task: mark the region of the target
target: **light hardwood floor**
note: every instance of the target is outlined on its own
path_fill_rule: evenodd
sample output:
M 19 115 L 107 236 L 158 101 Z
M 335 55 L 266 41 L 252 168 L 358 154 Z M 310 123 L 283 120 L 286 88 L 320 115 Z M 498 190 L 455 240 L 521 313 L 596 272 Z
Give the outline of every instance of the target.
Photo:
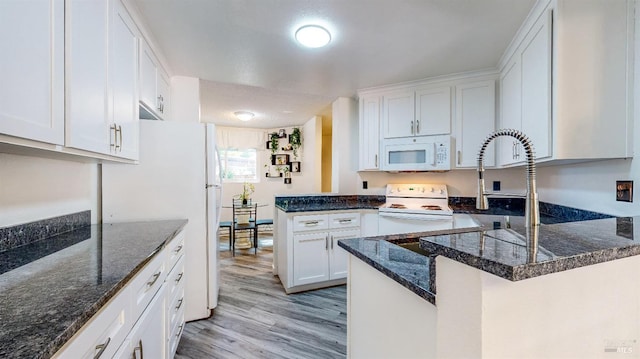
M 267 246 L 258 250 L 257 256 L 253 255 L 253 250 L 238 250 L 233 258 L 228 251 L 221 251 L 221 283 L 218 307 L 211 318 L 187 323 L 176 355 L 176 359 L 225 358 L 296 358 L 346 358 L 346 285 L 296 294 L 287 295 L 271 268 L 273 255 L 271 248 Z

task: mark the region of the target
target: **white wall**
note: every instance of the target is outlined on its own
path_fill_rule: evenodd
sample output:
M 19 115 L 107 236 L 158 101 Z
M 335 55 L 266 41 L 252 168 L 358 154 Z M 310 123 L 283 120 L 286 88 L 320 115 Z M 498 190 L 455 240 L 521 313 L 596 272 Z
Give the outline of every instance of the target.
M 300 126 L 302 134 L 302 146 L 299 153 L 299 159 L 301 163 L 301 173 L 291 173 L 292 184 L 284 184 L 284 177 L 266 178 L 263 164 L 270 164 L 271 151 L 265 148 L 258 151 L 258 159 L 259 183 L 254 183 L 255 192 L 251 195 L 251 199 L 260 203 L 266 203 L 268 206 L 258 208 L 258 218 L 273 218 L 274 208 L 274 196 L 279 195 L 290 195 L 315 193 L 320 192 L 320 180 L 318 176 L 320 164 L 319 156 L 316 155 L 318 143 L 315 129 L 319 122 L 321 126 L 321 117 L 313 117 L 302 126 Z M 223 187 L 223 193 L 222 200 L 224 205 L 230 206 L 234 197 L 242 192 L 243 183 L 234 183 L 224 182 Z M 230 221 L 232 216 L 232 210 L 224 207 L 221 214 L 221 221 Z M 286 127 L 286 131 L 289 135 L 294 127 Z M 278 129 L 265 130 L 266 133 L 277 131 Z
M 356 176 L 358 156 L 358 108 L 357 101 L 351 98 L 340 97 L 334 102 L 332 108 L 332 147 L 333 151 L 332 160 L 332 192 L 343 194 L 351 194 L 355 193 L 358 187 L 357 183 L 353 180 Z
M 92 223 L 97 223 L 99 217 L 98 192 L 98 164 L 84 163 L 0 153 L 0 227 L 4 227 L 77 212 L 87 210 L 92 210 Z
M 169 116 L 172 121 L 191 122 L 200 122 L 200 81 L 198 78 L 179 76 L 173 76 L 171 79 L 171 103 Z

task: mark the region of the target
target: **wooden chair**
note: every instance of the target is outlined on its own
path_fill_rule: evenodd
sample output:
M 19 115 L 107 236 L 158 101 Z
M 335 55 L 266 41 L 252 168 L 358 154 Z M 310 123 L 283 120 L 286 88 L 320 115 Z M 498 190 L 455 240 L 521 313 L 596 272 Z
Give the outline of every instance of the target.
M 251 203 L 243 204 L 241 200 L 233 200 L 233 228 L 231 232 L 231 247 L 232 255 L 235 256 L 235 252 L 236 232 L 248 232 L 251 240 L 253 241 L 254 253 L 257 254 L 258 238 L 258 226 L 256 225 L 257 211 L 257 203 Z

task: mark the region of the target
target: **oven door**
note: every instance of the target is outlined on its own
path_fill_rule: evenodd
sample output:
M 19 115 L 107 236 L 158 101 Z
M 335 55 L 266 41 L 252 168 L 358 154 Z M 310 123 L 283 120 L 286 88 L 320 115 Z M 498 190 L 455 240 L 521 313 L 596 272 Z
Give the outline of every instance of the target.
M 446 215 L 434 215 L 409 213 L 387 212 L 379 210 L 379 235 L 387 235 L 408 233 L 452 229 L 453 227 L 453 217 Z

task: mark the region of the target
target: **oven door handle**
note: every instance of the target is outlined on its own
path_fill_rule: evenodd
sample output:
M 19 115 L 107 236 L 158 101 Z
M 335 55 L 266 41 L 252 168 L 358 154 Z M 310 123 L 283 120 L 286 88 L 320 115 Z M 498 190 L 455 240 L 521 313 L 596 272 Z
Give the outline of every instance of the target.
M 379 216 L 382 217 L 401 219 L 408 220 L 433 221 L 452 221 L 454 217 L 446 215 L 430 215 L 426 214 L 422 215 L 420 214 L 389 212 L 379 211 Z

